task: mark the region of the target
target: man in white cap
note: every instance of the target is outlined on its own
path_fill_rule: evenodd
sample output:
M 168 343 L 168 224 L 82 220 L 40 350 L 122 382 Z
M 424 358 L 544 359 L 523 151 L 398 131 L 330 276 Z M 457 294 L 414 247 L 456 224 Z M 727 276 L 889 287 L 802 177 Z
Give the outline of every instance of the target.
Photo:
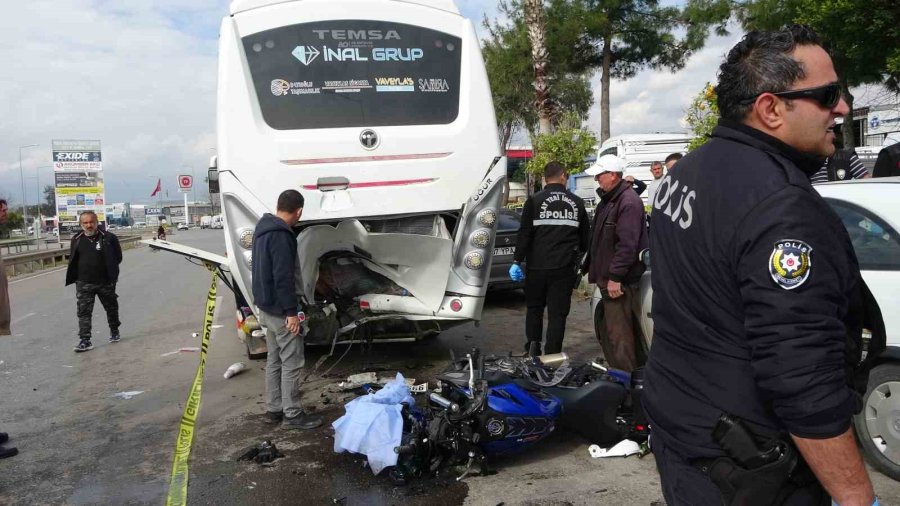
M 639 313 L 638 284 L 645 268 L 639 257 L 639 253 L 648 247 L 646 220 L 642 201 L 623 177 L 625 162 L 614 155 L 604 155 L 586 171 L 599 185 L 598 193 L 600 200 L 593 221 L 591 245 L 583 267 L 589 274 L 589 282 L 594 283 L 601 289 L 607 335 L 600 338 L 606 360 L 612 367 L 631 372 L 643 362 L 643 350 L 636 344 L 634 322 Z

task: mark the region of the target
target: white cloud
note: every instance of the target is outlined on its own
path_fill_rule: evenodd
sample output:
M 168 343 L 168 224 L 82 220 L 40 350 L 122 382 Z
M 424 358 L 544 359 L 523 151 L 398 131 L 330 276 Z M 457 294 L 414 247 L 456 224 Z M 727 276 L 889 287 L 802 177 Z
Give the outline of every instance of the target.
M 193 0 L 186 6 L 173 0 L 155 1 L 151 3 L 74 0 L 45 0 L 9 3 L 0 22 L 0 65 L 7 77 L 0 82 L 0 96 L 4 96 L 0 122 L 0 193 L 21 202 L 17 146 L 36 143 L 41 146 L 23 150 L 23 165 L 26 177 L 34 177 L 35 167 L 49 165 L 51 138 L 101 139 L 108 201 L 139 200 L 149 195 L 158 176 L 173 190 L 176 176 L 183 166 L 195 167 L 195 173 L 204 173 L 213 147 L 217 25 L 227 10 L 226 0 Z M 26 179 L 26 199 L 32 203 L 36 198 L 35 181 Z M 50 169 L 41 170 L 41 183 L 51 183 Z
M 0 19 L 0 67 L 5 71 L 0 87 L 0 196 L 21 200 L 17 147 L 38 142 L 41 146 L 23 150 L 28 202 L 36 201 L 35 168 L 49 165 L 51 138 L 100 139 L 102 144 L 108 201 L 145 201 L 159 176 L 175 199 L 175 176 L 190 166 L 200 182 L 215 144 L 215 91 L 218 24 L 228 11 L 228 0 L 155 0 L 151 2 L 125 2 L 110 0 L 35 0 L 27 2 L 8 2 Z M 720 60 L 741 35 L 737 29 L 730 37 L 710 37 L 706 48 L 694 55 L 680 73 L 646 70 L 629 80 L 612 82 L 612 134 L 679 130 L 684 110 L 706 81 L 713 81 Z M 472 20 L 480 36 L 485 35 L 481 20 L 499 16 L 496 0 L 456 0 L 462 14 Z M 588 124 L 599 133 L 599 74 L 592 79 L 596 102 Z M 51 182 L 50 170 L 41 170 L 41 183 Z
M 638 73 L 634 78 L 624 81 L 613 79 L 610 88 L 610 100 L 611 104 L 610 119 L 611 135 L 660 132 L 679 132 L 684 130 L 682 119 L 691 101 L 707 82 L 715 82 L 717 69 L 727 51 L 744 35 L 737 27 L 731 26 L 731 35 L 723 37 L 711 35 L 705 47 L 690 57 L 684 69 L 674 73 L 663 70 L 645 70 Z M 601 89 L 599 71 L 591 80 L 595 98 L 595 104 L 588 121 L 587 126 L 599 134 L 601 126 L 600 99 Z

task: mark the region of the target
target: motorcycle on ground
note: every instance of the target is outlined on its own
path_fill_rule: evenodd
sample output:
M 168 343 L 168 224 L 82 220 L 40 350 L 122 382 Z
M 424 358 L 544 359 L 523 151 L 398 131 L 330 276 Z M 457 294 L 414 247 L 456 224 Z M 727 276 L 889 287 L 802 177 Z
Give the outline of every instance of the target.
M 546 355 L 541 357 L 483 356 L 478 349 L 473 349 L 462 358 L 451 357 L 451 366 L 437 377 L 437 388 L 429 393 L 427 405 L 420 407 L 403 404 L 404 427 L 401 445 L 395 448 L 398 458 L 397 464 L 388 471 L 392 482 L 401 485 L 416 477 L 431 476 L 443 468 L 457 466 L 464 468 L 457 481 L 472 473 L 491 474 L 489 463 L 498 457 L 528 450 L 559 427 L 576 432 L 593 443 L 608 444 L 629 438 L 639 443 L 646 441 L 650 432 L 641 405 L 643 375 L 640 369 L 631 374 L 606 367 L 597 362 L 571 363 L 565 354 Z

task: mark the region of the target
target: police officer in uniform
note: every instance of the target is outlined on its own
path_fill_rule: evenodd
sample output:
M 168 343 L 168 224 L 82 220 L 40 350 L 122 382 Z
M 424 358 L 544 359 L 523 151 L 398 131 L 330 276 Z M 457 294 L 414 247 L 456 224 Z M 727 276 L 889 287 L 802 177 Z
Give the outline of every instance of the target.
M 566 190 L 567 174 L 565 169 L 559 162 L 551 161 L 544 168 L 545 188 L 528 199 L 524 205 L 513 264 L 509 272 L 511 279 L 518 281 L 524 278 L 527 308 L 526 321 L 526 349 L 531 356 L 541 355 L 544 307 L 548 308 L 548 322 L 546 343 L 543 352 L 549 354 L 561 352 L 565 329 L 566 319 L 570 310 L 571 295 L 579 278 L 577 272 L 581 257 L 588 250 L 590 227 L 583 200 Z M 527 269 L 527 276 L 521 267 L 523 261 Z
M 722 118 L 710 141 L 681 160 L 660 184 L 653 204 L 651 234 L 654 337 L 646 374 L 644 405 L 652 426 L 651 446 L 657 461 L 663 493 L 668 505 L 775 504 L 831 504 L 867 506 L 877 502 L 851 428 L 851 417 L 860 410 L 870 362 L 884 347 L 883 323 L 877 305 L 862 280 L 852 245 L 840 219 L 810 185 L 809 179 L 833 151 L 835 119 L 848 112 L 832 62 L 815 33 L 800 25 L 780 32 L 750 32 L 730 52 L 720 68 L 717 95 Z M 861 336 L 864 327 L 873 331 L 866 360 L 861 360 Z

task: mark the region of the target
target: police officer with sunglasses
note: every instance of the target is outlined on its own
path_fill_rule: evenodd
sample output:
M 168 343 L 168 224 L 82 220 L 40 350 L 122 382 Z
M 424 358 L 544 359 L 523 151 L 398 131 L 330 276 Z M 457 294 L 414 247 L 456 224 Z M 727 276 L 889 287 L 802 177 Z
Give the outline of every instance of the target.
M 750 32 L 729 53 L 719 69 L 717 93 L 721 119 L 709 142 L 686 156 L 660 183 L 651 216 L 650 243 L 652 266 L 654 337 L 647 368 L 644 405 L 653 429 L 651 444 L 661 477 L 661 486 L 668 505 L 775 504 L 808 505 L 871 505 L 877 503 L 852 430 L 851 417 L 860 410 L 871 362 L 885 345 L 880 311 L 861 277 L 848 234 L 831 208 L 812 188 L 809 179 L 833 152 L 835 119 L 848 113 L 831 59 L 814 32 L 800 25 L 780 32 Z M 862 360 L 862 328 L 873 329 L 866 360 Z

